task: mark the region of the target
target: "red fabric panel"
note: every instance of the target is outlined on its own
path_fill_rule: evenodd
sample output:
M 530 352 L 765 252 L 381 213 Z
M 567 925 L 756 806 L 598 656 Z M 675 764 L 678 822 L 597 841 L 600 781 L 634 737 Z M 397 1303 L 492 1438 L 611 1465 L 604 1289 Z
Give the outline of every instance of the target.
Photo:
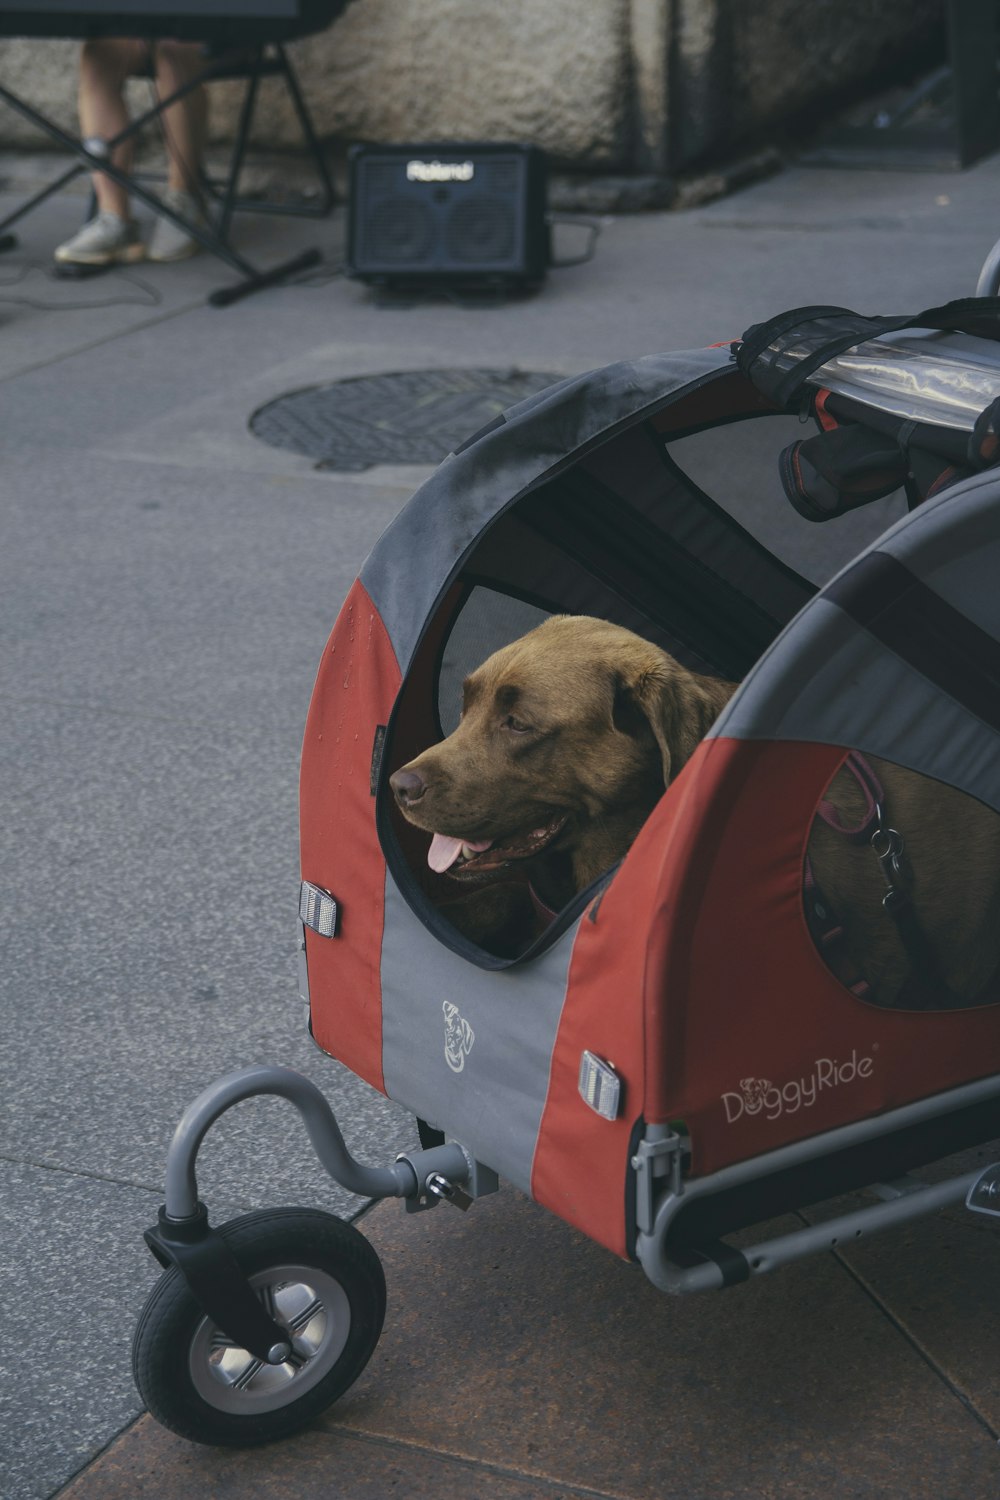
M 375 800 L 369 787 L 376 726 L 386 724 L 400 685 L 399 667 L 383 623 L 361 584 L 356 582 L 343 607 L 322 658 L 306 724 L 300 775 L 300 836 L 302 878 L 330 891 L 340 903 L 339 933 L 332 940 L 307 931 L 307 954 L 313 1034 L 319 1046 L 383 1092 L 380 960 L 384 915 L 385 866 L 375 827 Z
M 655 430 L 662 433 L 678 431 L 705 423 L 717 423 L 728 417 L 749 417 L 765 414 L 780 414 L 781 409 L 768 400 L 740 371 L 733 369 L 693 391 L 653 415 L 649 420 Z
M 661 866 L 645 873 L 659 888 L 659 908 L 651 926 L 646 983 L 648 1120 L 684 1120 L 691 1135 L 694 1171 L 700 1175 L 790 1142 L 930 1095 L 1000 1070 L 1000 1031 L 991 1008 L 961 1012 L 913 1013 L 887 1011 L 854 997 L 836 981 L 816 951 L 803 918 L 801 888 L 804 853 L 814 809 L 844 753 L 824 745 L 716 740 L 705 741 L 681 778 L 676 799 L 666 798 L 652 821 L 660 823 Z
M 577 933 L 568 976 L 567 995 L 553 1053 L 549 1087 L 533 1161 L 532 1196 L 556 1214 L 619 1255 L 626 1256 L 625 1202 L 626 1174 L 632 1128 L 643 1112 L 644 1060 L 644 1020 L 642 1002 L 646 920 L 653 893 L 627 878 L 625 868 L 584 916 Z M 578 1088 L 582 1051 L 589 1050 L 613 1066 L 623 1083 L 622 1108 L 615 1122 L 600 1117 L 582 1100 Z
M 690 1134 L 696 1176 L 1000 1070 L 1000 1032 L 993 1009 L 938 1014 L 889 1012 L 857 999 L 838 983 L 815 950 L 802 910 L 802 864 L 815 807 L 846 753 L 838 746 L 705 740 L 649 819 L 595 912 L 585 916 L 577 935 L 533 1171 L 532 1191 L 537 1200 L 616 1253 L 625 1254 L 629 1142 L 636 1121 L 683 1122 Z M 624 1082 L 623 1111 L 614 1123 L 598 1118 L 578 1094 L 578 1070 L 584 1048 L 612 1062 Z

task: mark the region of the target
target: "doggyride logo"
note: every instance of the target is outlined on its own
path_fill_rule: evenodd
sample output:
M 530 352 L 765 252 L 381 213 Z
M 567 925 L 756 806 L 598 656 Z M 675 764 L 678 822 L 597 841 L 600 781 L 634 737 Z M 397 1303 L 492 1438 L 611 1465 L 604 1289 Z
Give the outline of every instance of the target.
M 475 1041 L 475 1034 L 468 1022 L 462 1018 L 454 1004 L 446 1001 L 443 1006 L 445 1025 L 445 1060 L 453 1072 L 460 1073 L 464 1068 L 465 1060 Z
M 809 1075 L 777 1085 L 768 1080 L 750 1077 L 740 1080 L 740 1092 L 724 1092 L 721 1097 L 728 1124 L 733 1124 L 745 1116 L 755 1116 L 761 1114 L 769 1121 L 813 1107 L 823 1090 L 838 1088 L 872 1076 L 875 1059 L 871 1056 L 859 1057 L 855 1048 L 845 1061 L 826 1058 L 816 1059 Z

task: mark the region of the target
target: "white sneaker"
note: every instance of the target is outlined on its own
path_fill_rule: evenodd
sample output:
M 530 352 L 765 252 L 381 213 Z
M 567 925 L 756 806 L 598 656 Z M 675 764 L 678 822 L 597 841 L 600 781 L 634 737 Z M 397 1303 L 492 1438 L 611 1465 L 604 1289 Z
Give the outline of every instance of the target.
M 159 217 L 156 222 L 146 250 L 146 258 L 155 262 L 168 262 L 182 260 L 197 253 L 202 248 L 199 242 L 185 230 L 164 217 Z M 200 227 L 206 223 L 200 203 L 193 195 L 182 190 L 168 188 L 162 193 L 163 202 L 181 216 Z
M 136 221 L 122 217 L 110 210 L 100 212 L 86 224 L 69 240 L 58 246 L 54 253 L 55 261 L 64 264 L 76 264 L 100 266 L 141 260 L 145 253 Z

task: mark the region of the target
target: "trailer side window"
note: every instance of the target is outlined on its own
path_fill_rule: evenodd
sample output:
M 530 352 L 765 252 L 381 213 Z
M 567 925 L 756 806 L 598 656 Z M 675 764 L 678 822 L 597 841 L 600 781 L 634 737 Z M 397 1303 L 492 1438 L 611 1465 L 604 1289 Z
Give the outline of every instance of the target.
M 827 787 L 813 820 L 803 874 L 803 903 L 809 930 L 826 965 L 845 987 L 866 1003 L 899 1010 L 957 1010 L 1000 1002 L 1000 931 L 996 919 L 1000 893 L 1000 816 L 977 799 L 920 773 L 878 758 L 852 753 Z

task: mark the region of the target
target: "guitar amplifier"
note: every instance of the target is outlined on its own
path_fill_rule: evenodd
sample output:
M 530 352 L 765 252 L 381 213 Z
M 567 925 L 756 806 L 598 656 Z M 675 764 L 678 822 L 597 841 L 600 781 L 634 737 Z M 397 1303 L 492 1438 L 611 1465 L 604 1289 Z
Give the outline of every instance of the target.
M 375 284 L 405 287 L 525 287 L 542 283 L 550 261 L 549 229 L 546 214 L 547 164 L 541 149 L 521 144 L 470 144 L 453 142 L 353 147 L 350 156 L 347 268 L 351 277 Z

